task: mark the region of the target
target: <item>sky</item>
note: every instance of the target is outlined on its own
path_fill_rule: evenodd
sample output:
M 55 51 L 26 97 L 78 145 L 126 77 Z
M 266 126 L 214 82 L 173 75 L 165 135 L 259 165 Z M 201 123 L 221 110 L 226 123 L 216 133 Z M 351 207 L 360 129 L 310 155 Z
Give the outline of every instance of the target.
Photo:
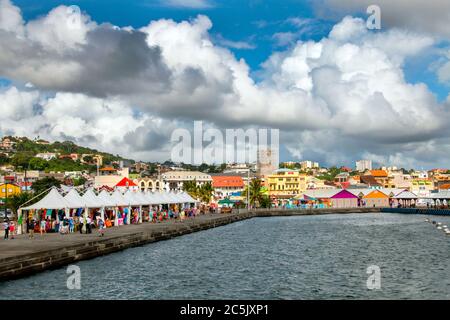
M 379 164 L 411 168 L 450 167 L 449 113 L 450 59 L 450 3 L 445 0 L 397 0 L 316 0 L 252 1 L 188 0 L 148 1 L 90 0 L 56 1 L 0 0 L 0 134 L 38 136 L 51 140 L 67 140 L 138 160 L 163 161 L 170 158 L 172 132 L 178 128 L 192 128 L 193 121 L 200 120 L 209 128 L 271 128 L 280 130 L 280 160 L 314 160 L 325 166 L 340 165 L 354 166 L 354 160 L 368 158 Z M 376 3 L 381 9 L 381 30 L 368 30 L 366 7 Z M 81 15 L 74 28 L 72 4 L 81 8 Z

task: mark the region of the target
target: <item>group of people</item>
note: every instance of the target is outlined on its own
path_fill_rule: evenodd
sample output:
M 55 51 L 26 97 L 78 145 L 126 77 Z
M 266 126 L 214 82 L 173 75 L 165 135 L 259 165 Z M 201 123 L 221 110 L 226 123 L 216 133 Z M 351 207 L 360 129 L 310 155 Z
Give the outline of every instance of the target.
M 76 216 L 74 217 L 65 217 L 61 220 L 56 220 L 48 217 L 37 221 L 33 218 L 27 219 L 27 232 L 30 238 L 33 238 L 35 232 L 39 232 L 42 235 L 48 233 L 53 233 L 68 234 L 78 232 L 82 233 L 91 234 L 93 228 L 98 228 L 100 235 L 103 236 L 106 225 L 104 221 L 98 215 L 95 221 L 89 216 L 85 218 L 81 216 L 81 217 Z
M 44 213 L 39 219 L 35 219 L 36 215 L 30 215 L 26 221 L 26 230 L 31 240 L 36 232 L 42 235 L 48 233 L 58 233 L 64 235 L 79 232 L 82 234 L 92 234 L 94 229 L 98 230 L 99 236 L 104 236 L 106 229 L 114 226 L 116 222 L 115 216 L 108 213 L 101 215 L 99 211 L 92 211 L 86 217 L 82 214 L 76 214 L 72 216 L 57 215 L 53 216 L 49 216 Z M 143 222 L 160 223 L 166 220 L 182 221 L 209 212 L 214 212 L 212 208 L 206 207 L 180 209 L 176 206 L 164 207 L 166 208 L 154 207 L 143 211 L 141 216 L 137 208 L 133 210 L 120 213 L 117 212 L 119 218 L 123 219 L 121 223 L 130 224 L 138 224 L 141 217 Z M 10 221 L 5 221 L 3 225 L 5 232 L 5 239 L 13 238 L 15 233 L 16 228 L 14 222 Z
M 14 221 L 10 221 L 7 217 L 3 223 L 4 235 L 4 240 L 13 239 L 14 239 L 14 235 L 16 234 L 16 229 Z
M 175 209 L 161 210 L 151 210 L 144 220 L 145 221 L 156 223 L 159 223 L 165 220 L 169 220 L 174 219 L 178 221 L 183 221 L 187 218 L 195 217 L 201 212 L 195 208 L 191 208 L 187 209 L 179 210 L 176 207 Z

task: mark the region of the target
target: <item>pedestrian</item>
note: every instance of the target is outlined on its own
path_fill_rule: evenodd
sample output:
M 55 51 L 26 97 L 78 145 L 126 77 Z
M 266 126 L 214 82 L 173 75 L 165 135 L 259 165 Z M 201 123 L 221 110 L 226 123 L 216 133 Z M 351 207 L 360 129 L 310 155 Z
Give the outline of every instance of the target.
M 34 232 L 35 226 L 36 224 L 34 219 L 30 219 L 28 224 L 29 238 L 32 239 L 34 238 Z
M 11 239 L 14 239 L 15 232 L 16 230 L 14 221 L 11 221 L 9 227 L 9 234 L 11 235 Z
M 40 234 L 43 235 L 43 233 L 46 233 L 46 220 L 41 220 L 40 225 Z
M 91 226 L 91 218 L 89 216 L 85 219 L 86 221 L 86 233 L 88 234 L 92 233 Z
M 103 219 L 100 218 L 98 221 L 98 227 L 100 236 L 102 237 L 104 236 L 104 232 L 105 224 L 103 220 Z
M 69 233 L 73 233 L 74 231 L 74 222 L 73 217 L 69 217 L 68 224 L 69 222 Z
M 82 217 L 80 217 L 78 227 L 79 227 L 79 231 L 81 235 L 83 232 L 84 218 Z
M 4 233 L 4 240 L 8 240 L 9 238 L 9 233 L 10 227 L 9 220 L 5 220 L 3 223 Z

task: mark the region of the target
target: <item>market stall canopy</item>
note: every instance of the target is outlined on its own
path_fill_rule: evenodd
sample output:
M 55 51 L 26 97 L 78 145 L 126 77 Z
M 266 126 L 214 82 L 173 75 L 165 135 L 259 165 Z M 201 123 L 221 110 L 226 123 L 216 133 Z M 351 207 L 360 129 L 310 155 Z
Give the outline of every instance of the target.
M 218 204 L 229 204 L 227 205 L 231 204 L 235 204 L 236 202 L 237 201 L 233 201 L 227 198 L 225 199 L 220 200 L 219 199 Z
M 115 207 L 115 204 L 111 197 L 111 195 L 105 190 L 104 190 L 100 192 L 100 193 L 97 197 L 100 202 L 101 202 L 104 207 Z
M 161 202 L 159 203 L 164 204 L 171 204 L 173 203 L 173 199 L 168 195 L 169 194 L 165 192 L 161 192 L 156 194 L 158 195 Z
M 83 208 L 87 207 L 87 203 L 79 194 L 76 190 L 72 188 L 64 197 L 64 199 L 68 202 L 69 206 L 68 208 L 73 209 Z
M 147 193 L 143 192 L 138 192 L 137 191 L 136 196 L 142 204 L 143 205 L 149 205 L 151 204 L 150 200 L 147 196 Z
M 181 202 L 186 203 L 197 203 L 200 201 L 198 201 L 193 198 L 186 192 L 181 192 L 180 195 L 183 201 Z
M 173 192 L 169 192 L 168 195 L 168 196 L 171 200 L 172 201 L 171 203 L 175 204 L 179 203 L 183 203 L 182 198 L 179 196 L 180 195 Z
M 146 204 L 145 202 L 143 203 L 139 198 L 138 200 L 137 193 L 135 192 L 133 192 L 129 190 L 122 196 L 128 201 L 129 205 L 136 206 L 144 205 Z
M 29 210 L 50 209 L 61 209 L 70 208 L 70 205 L 63 196 L 62 197 L 56 189 L 57 188 L 53 188 L 44 198 L 34 204 L 27 207 L 21 208 L 24 210 Z
M 157 196 L 154 192 L 149 191 L 145 193 L 145 197 L 149 205 L 150 204 L 160 204 L 159 200 Z
M 394 199 L 405 199 L 407 200 L 416 199 L 418 198 L 417 195 L 409 191 L 404 191 L 394 196 Z
M 94 193 L 92 189 L 88 189 L 83 195 L 82 198 L 86 203 L 86 207 L 89 208 L 99 208 L 104 206 Z
M 113 194 L 111 196 L 111 200 L 114 202 L 115 206 L 127 206 L 129 205 L 129 201 L 125 198 L 119 190 L 115 190 Z

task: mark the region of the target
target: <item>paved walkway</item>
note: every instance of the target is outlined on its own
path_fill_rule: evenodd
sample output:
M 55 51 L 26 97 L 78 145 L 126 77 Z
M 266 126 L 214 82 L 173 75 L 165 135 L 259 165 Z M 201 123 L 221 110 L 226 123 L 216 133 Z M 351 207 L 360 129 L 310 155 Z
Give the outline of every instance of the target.
M 35 234 L 33 239 L 29 239 L 28 234 L 16 235 L 14 239 L 6 240 L 0 239 L 0 261 L 6 258 L 15 257 L 27 254 L 58 249 L 84 243 L 91 241 L 95 241 L 100 239 L 97 229 L 93 229 L 93 234 L 84 234 L 76 233 L 63 235 L 55 233 L 43 234 L 42 237 L 39 233 Z M 128 225 L 106 229 L 105 234 L 101 239 L 105 239 L 131 235 L 142 232 L 165 231 L 172 229 L 176 229 L 180 224 L 185 226 L 194 225 L 200 222 L 216 219 L 225 215 L 215 214 L 206 214 L 191 218 L 182 221 L 169 220 L 159 223 L 144 223 L 137 225 Z

